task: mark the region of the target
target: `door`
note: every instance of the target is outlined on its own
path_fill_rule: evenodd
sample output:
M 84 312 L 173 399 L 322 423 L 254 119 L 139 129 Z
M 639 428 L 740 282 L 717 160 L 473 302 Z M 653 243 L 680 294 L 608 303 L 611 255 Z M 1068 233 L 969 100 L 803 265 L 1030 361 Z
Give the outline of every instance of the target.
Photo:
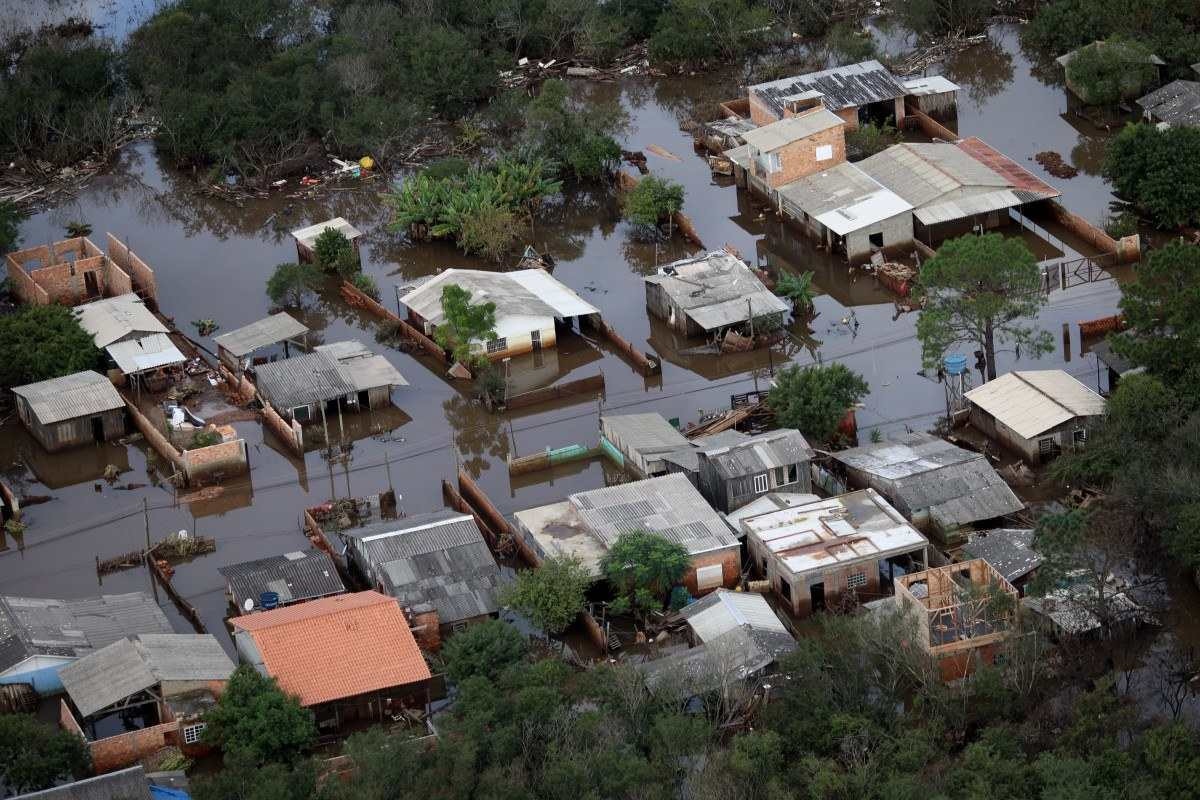
M 825 610 L 826 606 L 825 601 L 825 588 L 823 582 L 810 585 L 810 593 L 811 609 L 812 613 Z
M 86 295 L 89 299 L 99 297 L 100 293 L 95 272 L 89 271 L 84 273 L 85 289 Z
M 358 391 L 358 403 L 360 410 L 370 408 L 369 392 L 366 390 Z
M 103 418 L 99 416 L 91 417 L 91 424 L 94 441 L 102 444 L 105 440 Z

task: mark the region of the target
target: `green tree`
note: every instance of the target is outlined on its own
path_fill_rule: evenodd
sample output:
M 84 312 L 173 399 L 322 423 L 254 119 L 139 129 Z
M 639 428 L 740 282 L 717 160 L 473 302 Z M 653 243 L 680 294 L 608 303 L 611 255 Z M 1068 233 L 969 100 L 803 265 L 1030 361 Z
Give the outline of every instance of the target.
M 815 294 L 812 285 L 815 272 L 807 271 L 799 274 L 786 273 L 778 281 L 775 288 L 775 294 L 786 299 L 791 303 L 794 313 L 807 315 L 813 311 Z
M 534 569 L 519 572 L 514 582 L 503 595 L 503 602 L 529 617 L 535 625 L 551 635 L 560 634 L 572 624 L 584 606 L 587 588 L 593 580 L 587 571 L 577 559 L 562 557 L 551 557 Z
M 1140 208 L 1157 227 L 1172 228 L 1200 222 L 1200 129 L 1189 127 L 1174 127 L 1162 130 L 1150 124 L 1128 125 L 1109 143 L 1103 167 L 1104 176 L 1112 181 L 1117 193 Z
M 445 661 L 447 673 L 452 680 L 461 683 L 476 676 L 494 680 L 506 669 L 522 661 L 526 656 L 528 649 L 524 636 L 513 626 L 499 620 L 489 620 L 482 623 L 473 625 L 449 638 L 444 645 L 442 654 Z
M 275 304 L 288 307 L 301 307 L 308 297 L 317 292 L 323 283 L 323 278 L 319 269 L 314 264 L 300 263 L 284 263 L 276 266 L 266 285 L 266 291 L 269 297 Z
M 732 59 L 740 57 L 762 45 L 766 41 L 765 30 L 771 23 L 771 13 L 766 8 L 746 0 L 671 0 L 660 16 L 649 44 L 651 59 L 672 62 L 700 62 L 714 58 Z
M 360 272 L 354 275 L 351 282 L 354 286 L 369 297 L 377 301 L 380 299 L 380 292 L 376 281 L 370 276 Z
M 928 36 L 938 36 L 957 31 L 972 33 L 982 30 L 988 22 L 993 10 L 993 0 L 897 0 L 894 7 L 896 12 L 906 27 L 919 35 Z
M 311 711 L 301 706 L 297 699 L 284 693 L 273 678 L 261 675 L 253 666 L 242 664 L 235 670 L 217 704 L 203 715 L 207 726 L 203 733 L 204 741 L 221 749 L 225 755 L 260 765 L 271 763 L 295 764 L 315 740 L 317 733 Z
M 671 588 L 680 582 L 689 567 L 690 557 L 686 548 L 657 535 L 643 531 L 622 533 L 603 556 L 600 569 L 612 586 L 617 597 L 612 606 L 614 613 L 645 613 L 662 607 Z
M 317 265 L 326 271 L 337 272 L 345 276 L 346 265 L 350 264 L 356 267 L 356 259 L 351 242 L 341 231 L 335 228 L 326 228 L 317 237 L 314 243 L 313 251 Z
M 100 352 L 94 345 L 92 337 L 80 326 L 70 308 L 57 305 L 25 306 L 12 315 L 0 316 L 0 387 L 7 388 L 71 374 L 84 370 L 97 369 L 100 365 Z
M 407 56 L 406 83 L 419 97 L 442 113 L 453 115 L 461 113 L 491 92 L 498 82 L 499 58 L 485 46 L 487 41 L 481 36 L 472 36 L 464 31 L 438 24 L 414 28 L 406 42 Z
M 301 760 L 294 764 L 276 763 L 259 764 L 247 751 L 235 751 L 226 754 L 220 770 L 205 773 L 192 779 L 191 794 L 196 800 L 311 800 L 321 796 L 318 791 L 316 766 L 311 759 Z
M 441 306 L 445 321 L 434 329 L 434 337 L 438 344 L 451 352 L 454 359 L 467 366 L 483 356 L 472 353 L 471 342 L 487 342 L 495 339 L 495 304 L 490 301 L 476 304 L 471 303 L 471 292 L 455 284 L 448 284 L 442 289 Z
M 952 346 L 962 343 L 975 345 L 985 353 L 987 380 L 997 376 L 995 355 L 998 344 L 1011 343 L 1035 359 L 1054 348 L 1051 336 L 1025 323 L 1026 319 L 1036 316 L 1047 300 L 1042 290 L 1042 274 L 1033 255 L 1020 240 L 993 233 L 980 236 L 968 235 L 945 242 L 933 257 L 921 266 L 916 295 L 923 305 L 917 325 L 924 366 L 934 368 Z
M 1151 53 L 1146 46 L 1138 42 L 1118 39 L 1105 42 L 1095 42 L 1078 50 L 1065 69 L 1066 79 L 1083 101 L 1089 105 L 1106 106 L 1137 98 L 1157 78 L 1157 67 L 1150 61 Z
M 65 779 L 81 779 L 89 774 L 91 765 L 89 752 L 85 743 L 78 735 L 39 721 L 30 714 L 0 714 L 0 782 L 7 790 L 22 794 L 47 789 Z
M 880 125 L 868 122 L 851 131 L 847 132 L 845 137 L 847 149 L 853 154 L 855 159 L 867 158 L 878 153 L 899 142 L 899 135 L 894 126 L 886 122 Z
M 610 173 L 620 161 L 622 151 L 614 138 L 627 125 L 627 115 L 616 101 L 600 101 L 593 98 L 579 99 L 574 97 L 568 84 L 559 80 L 550 80 L 543 84 L 539 95 L 529 105 L 526 120 L 525 138 L 548 160 L 557 164 L 562 173 L 578 180 L 596 180 Z
M 775 384 L 769 391 L 767 401 L 779 425 L 799 430 L 814 443 L 829 443 L 835 436 L 838 426 L 848 410 L 869 393 L 869 386 L 863 378 L 840 363 L 808 366 L 792 365 L 777 374 Z
M 677 182 L 649 174 L 641 180 L 625 194 L 622 203 L 624 216 L 633 224 L 642 228 L 652 229 L 683 208 L 685 193 L 684 187 Z

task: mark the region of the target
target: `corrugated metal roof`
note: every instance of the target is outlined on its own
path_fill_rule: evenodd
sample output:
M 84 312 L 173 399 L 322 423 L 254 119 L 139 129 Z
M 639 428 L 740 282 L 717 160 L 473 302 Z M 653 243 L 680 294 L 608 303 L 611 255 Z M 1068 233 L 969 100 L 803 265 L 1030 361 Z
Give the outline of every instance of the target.
M 215 637 L 207 634 L 142 634 L 133 639 L 155 676 L 161 681 L 196 681 L 225 680 L 233 673 L 234 665 Z
M 114 386 L 107 378 L 93 371 L 85 371 L 70 375 L 12 388 L 13 393 L 25 398 L 34 416 L 44 425 L 101 413 L 124 407 L 124 402 Z
M 291 553 L 239 563 L 220 568 L 218 572 L 226 579 L 231 591 L 233 604 L 242 612 L 244 600 L 251 599 L 258 606 L 262 594 L 269 591 L 276 592 L 282 603 L 298 602 L 345 592 L 345 587 L 330 557 L 321 550 L 312 549 L 307 551 Z
M 47 599 L 8 596 L 0 598 L 0 672 L 33 655 L 54 655 L 68 657 L 81 657 L 127 636 L 144 633 L 170 633 L 172 629 L 164 613 L 148 594 L 140 592 L 71 600 Z
M 967 399 L 1024 438 L 1029 439 L 1077 417 L 1101 416 L 1105 410 L 1104 398 L 1061 369 L 1010 372 L 967 392 Z
M 824 171 L 807 176 L 780 187 L 779 192 L 784 201 L 813 217 L 838 235 L 844 235 L 912 210 L 911 204 L 855 165 L 843 162 Z
M 1013 582 L 1021 579 L 1041 565 L 1042 559 L 1033 548 L 1034 531 L 1030 529 L 994 529 L 973 533 L 963 547 L 963 553 L 971 558 L 981 558 L 985 560 L 1008 581 Z
M 1194 127 L 1200 125 L 1200 82 L 1184 80 L 1174 80 L 1138 99 L 1137 103 L 1146 113 L 1156 120 L 1175 126 Z
M 735 628 L 747 626 L 759 631 L 784 635 L 791 639 L 790 633 L 762 595 L 751 592 L 737 592 L 724 589 L 718 589 L 681 610 L 680 614 L 695 632 L 700 641 L 707 642 Z
M 443 322 L 441 299 L 443 286 L 454 285 L 471 292 L 471 304 L 494 303 L 498 330 L 503 327 L 503 319 L 507 317 L 541 317 L 563 319 L 570 317 L 600 313 L 598 309 L 582 300 L 575 292 L 548 273 L 541 269 L 521 270 L 503 273 L 478 270 L 451 268 L 420 284 L 401 298 L 402 303 L 434 326 Z
M 812 452 L 807 442 L 799 431 L 794 429 L 778 429 L 746 438 L 734 444 L 702 449 L 703 453 L 720 477 L 725 480 L 763 473 L 770 469 L 808 462 L 811 458 Z
M 671 451 L 680 448 L 690 448 L 692 443 L 660 414 L 656 413 L 605 415 L 600 418 L 600 429 L 619 447 L 631 453 L 639 454 L 643 456 Z
M 187 360 L 174 344 L 168 335 L 163 333 L 158 333 L 111 344 L 105 350 L 124 374 L 129 375 L 171 364 L 182 363 Z
M 750 91 L 756 94 L 781 117 L 788 102 L 797 99 L 820 95 L 826 108 L 835 110 L 903 97 L 906 93 L 905 87 L 877 59 L 750 86 Z
M 903 86 L 908 94 L 914 96 L 924 96 L 958 91 L 960 87 L 956 84 L 941 75 L 930 75 L 903 80 Z
M 287 409 L 341 397 L 363 390 L 387 386 L 401 386 L 409 384 L 385 357 L 373 353 L 359 342 L 351 340 L 318 346 L 310 353 L 265 364 L 256 368 L 255 375 L 258 388 L 275 407 Z
M 873 489 L 866 489 L 804 505 L 774 511 L 741 520 L 741 525 L 746 534 L 759 540 L 765 548 L 779 558 L 784 568 L 796 575 L 860 562 L 870 564 L 886 557 L 914 551 L 927 545 L 927 539 L 912 526 Z
M 316 240 L 322 232 L 330 228 L 338 230 L 349 240 L 355 239 L 362 235 L 356 228 L 343 218 L 337 217 L 330 220 L 291 231 L 292 237 L 308 249 L 313 249 Z
M 815 110 L 780 120 L 743 133 L 742 137 L 747 144 L 761 152 L 771 152 L 794 142 L 805 139 L 817 133 L 845 124 L 844 120 L 822 106 Z
M 747 321 L 752 315 L 783 314 L 790 310 L 789 305 L 769 291 L 752 271 L 739 259 L 724 251 L 714 251 L 703 255 L 674 262 L 661 268 L 659 274 L 646 277 L 645 282 L 661 286 L 675 304 L 679 306 L 695 323 L 705 330 L 714 330 Z
M 300 336 L 308 332 L 308 328 L 285 312 L 280 312 L 216 337 L 214 342 L 235 357 L 240 358 L 256 350 L 282 341 Z
M 682 473 L 674 474 L 573 494 L 569 498 L 570 503 L 595 537 L 606 547 L 610 547 L 622 533 L 643 531 L 657 535 L 684 546 L 692 555 L 738 545 L 738 537 Z
M 69 783 L 43 790 L 15 796 L 10 800 L 153 800 L 149 782 L 141 765 L 129 768 Z
M 103 348 L 133 333 L 168 333 L 168 329 L 144 304 L 136 294 L 130 293 L 115 297 L 101 299 L 75 307 L 74 312 L 81 326 L 92 336 L 97 347 Z

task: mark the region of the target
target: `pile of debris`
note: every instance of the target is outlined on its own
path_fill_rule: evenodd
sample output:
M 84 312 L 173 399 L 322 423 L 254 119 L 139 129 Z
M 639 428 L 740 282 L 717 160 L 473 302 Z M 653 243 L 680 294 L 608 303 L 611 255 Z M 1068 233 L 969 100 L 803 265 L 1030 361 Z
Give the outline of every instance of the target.
M 662 76 L 662 72 L 651 68 L 648 56 L 648 47 L 645 42 L 629 47 L 610 64 L 602 67 L 576 59 L 538 61 L 523 57 L 517 61 L 513 68 L 499 72 L 500 85 L 506 88 L 524 88 L 553 77 L 572 77 L 603 81 L 611 81 L 623 77 L 642 75 Z
M 884 262 L 875 266 L 867 265 L 873 272 L 877 280 L 890 290 L 902 298 L 910 298 L 918 273 L 917 267 L 897 262 Z
M 1060 154 L 1054 151 L 1041 151 L 1036 154 L 1034 158 L 1048 173 L 1057 178 L 1068 179 L 1077 176 L 1079 172 L 1077 168 L 1066 162 Z
M 987 34 L 980 34 L 972 36 L 966 36 L 956 32 L 930 46 L 910 53 L 901 61 L 891 63 L 892 71 L 898 75 L 911 75 L 923 72 L 929 65 L 941 62 L 953 55 L 988 40 Z

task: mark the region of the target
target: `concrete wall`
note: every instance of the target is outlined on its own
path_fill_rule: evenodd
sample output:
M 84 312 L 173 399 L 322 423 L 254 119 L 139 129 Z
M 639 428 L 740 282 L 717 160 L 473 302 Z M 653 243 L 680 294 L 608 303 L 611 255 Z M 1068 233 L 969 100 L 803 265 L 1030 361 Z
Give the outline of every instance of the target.
M 473 342 L 471 348 L 473 352 L 485 355 L 489 360 L 494 361 L 531 352 L 534 348 L 532 331 L 530 332 L 505 337 L 506 347 L 502 349 L 488 352 L 486 342 Z M 540 348 L 544 349 L 556 346 L 556 331 L 553 324 L 548 327 L 539 329 L 540 343 Z
M 873 246 L 870 240 L 871 234 L 879 234 L 882 238 L 882 247 L 886 249 L 912 246 L 914 235 L 913 217 L 911 212 L 905 212 L 846 235 L 845 240 L 846 255 L 851 264 L 870 257 Z
M 741 567 L 740 546 L 735 545 L 725 549 L 697 555 L 692 558 L 687 571 L 684 575 L 682 582 L 692 596 L 700 596 L 707 593 L 713 589 L 699 590 L 697 582 L 697 570 L 703 567 L 717 565 L 722 566 L 722 587 L 731 589 L 736 587 L 740 581 L 741 573 Z
M 247 447 L 244 438 L 184 451 L 182 455 L 184 473 L 189 483 L 202 481 L 206 479 L 217 479 L 243 473 L 248 471 Z
M 793 614 L 802 619 L 813 613 L 811 587 L 815 584 L 824 584 L 825 608 L 835 608 L 841 601 L 844 594 L 852 589 L 847 585 L 849 577 L 861 572 L 865 574 L 867 584 L 853 589 L 862 600 L 874 599 L 882 594 L 877 560 L 870 558 L 825 570 L 796 575 L 786 568 L 778 557 L 772 553 L 753 535 L 748 535 L 746 541 L 750 557 L 754 562 L 755 570 L 764 575 L 769 582 L 772 590 L 791 607 Z
M 1077 417 L 1062 424 L 1031 439 L 1026 439 L 987 412 L 975 405 L 970 405 L 969 423 L 978 430 L 1004 447 L 1017 454 L 1024 460 L 1033 465 L 1042 464 L 1040 441 L 1047 439 L 1052 440 L 1063 453 L 1075 450 L 1075 431 L 1084 431 L 1088 436 L 1100 417 Z

